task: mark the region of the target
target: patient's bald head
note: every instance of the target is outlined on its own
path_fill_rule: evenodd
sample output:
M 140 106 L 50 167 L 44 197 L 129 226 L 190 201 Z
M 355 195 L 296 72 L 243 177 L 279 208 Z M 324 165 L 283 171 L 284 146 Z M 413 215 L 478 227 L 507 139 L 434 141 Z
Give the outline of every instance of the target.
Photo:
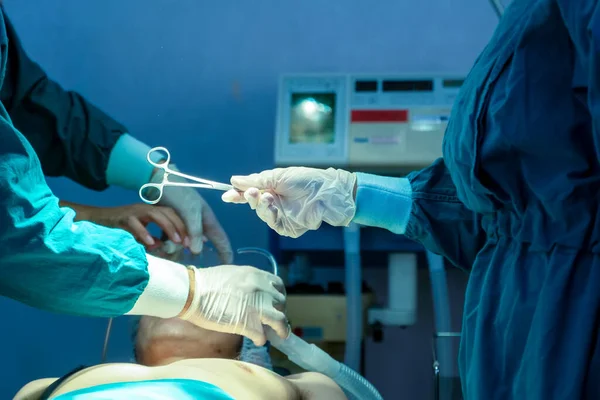
M 196 326 L 186 321 L 176 318 L 164 319 L 145 316 L 140 318 L 136 316 L 133 336 L 135 357 L 137 362 L 143 365 L 152 366 L 165 365 L 181 359 L 208 358 L 218 358 L 235 359 L 239 358 L 243 343 L 242 336 L 211 331 Z M 164 252 L 162 246 L 158 246 L 150 252 L 155 256 L 177 262 L 181 262 L 183 255 L 183 248 L 179 249 L 170 255 Z M 162 236 L 162 243 L 167 239 L 166 235 Z
M 181 359 L 206 358 L 218 358 L 235 359 L 239 357 L 243 341 L 242 336 L 211 331 L 196 326 L 186 321 L 176 318 L 164 319 L 153 317 L 141 317 L 134 335 L 136 360 L 139 364 L 150 366 L 165 365 Z

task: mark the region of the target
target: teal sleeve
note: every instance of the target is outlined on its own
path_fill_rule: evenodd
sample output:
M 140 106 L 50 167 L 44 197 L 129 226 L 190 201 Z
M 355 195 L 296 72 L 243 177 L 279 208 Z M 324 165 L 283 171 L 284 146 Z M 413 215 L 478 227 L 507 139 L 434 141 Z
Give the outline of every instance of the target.
M 353 221 L 363 225 L 383 228 L 405 236 L 420 243 L 428 250 L 445 257 L 455 265 L 467 270 L 470 269 L 477 254 L 485 242 L 485 233 L 481 227 L 481 216 L 472 212 L 458 199 L 456 188 L 441 157 L 430 166 L 420 171 L 412 173 L 406 178 L 398 178 L 384 177 L 361 173 L 357 174 L 356 214 Z
M 154 167 L 148 162 L 147 157 L 148 153 L 151 149 L 149 146 L 133 137 L 128 134 L 123 134 L 116 143 L 111 152 L 106 172 L 106 179 L 108 184 L 135 191 L 139 190 L 141 186 L 149 182 L 151 178 Z M 159 158 L 152 161 L 159 162 Z M 154 154 L 159 155 L 159 153 Z
M 125 231 L 101 227 L 88 222 L 73 222 L 74 212 L 65 208 L 59 208 L 58 201 L 46 184 L 39 161 L 33 149 L 22 135 L 14 129 L 6 119 L 0 117 L 0 135 L 2 142 L 0 149 L 0 294 L 41 309 L 74 315 L 108 317 L 121 315 L 132 309 L 136 301 L 146 286 L 149 278 L 145 250 Z
M 394 233 L 401 234 L 405 233 L 406 228 L 410 214 L 412 203 L 412 190 L 408 179 L 404 178 L 398 178 L 386 177 L 362 173 L 357 173 L 356 213 L 353 221 L 362 225 L 387 229 Z

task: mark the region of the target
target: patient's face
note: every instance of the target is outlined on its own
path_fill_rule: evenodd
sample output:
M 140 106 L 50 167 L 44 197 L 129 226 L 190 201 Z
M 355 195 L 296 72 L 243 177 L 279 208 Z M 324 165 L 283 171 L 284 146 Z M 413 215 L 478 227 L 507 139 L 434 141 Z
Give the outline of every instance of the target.
M 204 358 L 220 358 L 233 359 L 238 358 L 242 343 L 242 337 L 237 335 L 209 331 L 177 318 L 163 319 L 152 317 L 141 317 L 136 343 L 138 351 L 138 360 L 140 364 L 151 366 L 164 365 L 181 359 Z

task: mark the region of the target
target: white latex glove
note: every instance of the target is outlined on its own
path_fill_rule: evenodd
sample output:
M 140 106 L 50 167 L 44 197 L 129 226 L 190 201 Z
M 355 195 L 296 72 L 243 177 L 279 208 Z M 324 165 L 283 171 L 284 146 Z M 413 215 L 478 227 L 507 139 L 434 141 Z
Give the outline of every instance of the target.
M 333 226 L 347 226 L 355 215 L 356 209 L 354 195 L 356 180 L 355 174 L 342 170 L 330 168 L 326 170 L 301 167 L 292 167 L 269 170 L 247 176 L 235 176 L 231 178 L 231 184 L 238 190 L 231 190 L 223 194 L 222 200 L 229 203 L 248 203 L 252 209 L 256 210 L 258 216 L 280 235 L 296 238 L 308 231 L 318 229 L 323 221 Z
M 185 222 L 190 238 L 181 238 L 182 242 L 174 244 L 170 241 L 165 244 L 163 251 L 169 254 L 175 253 L 182 245 L 189 248 L 193 254 L 198 254 L 202 251 L 204 242 L 204 237 L 211 241 L 218 253 L 220 258 L 223 263 L 231 263 L 233 260 L 233 253 L 229 239 L 210 207 L 194 188 L 184 187 L 164 187 L 163 196 L 159 204 L 173 208 Z M 152 175 L 151 182 L 159 183 L 162 182 L 163 170 L 158 169 Z M 173 181 L 184 180 L 172 175 L 168 178 Z M 171 163 L 170 168 L 177 171 L 177 168 Z
M 263 325 L 270 326 L 280 337 L 284 338 L 288 336 L 289 326 L 287 320 L 283 312 L 285 308 L 285 288 L 282 280 L 277 276 L 250 266 L 223 265 L 214 267 L 199 269 L 195 268 L 195 293 L 190 308 L 183 314 L 181 318 L 203 328 L 216 331 L 241 335 L 248 337 L 259 347 L 267 343 Z

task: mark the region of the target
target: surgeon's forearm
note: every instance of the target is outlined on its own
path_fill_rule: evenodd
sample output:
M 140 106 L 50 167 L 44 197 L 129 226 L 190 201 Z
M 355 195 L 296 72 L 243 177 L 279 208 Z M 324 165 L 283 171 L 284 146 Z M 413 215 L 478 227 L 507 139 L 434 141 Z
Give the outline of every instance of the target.
M 394 233 L 401 234 L 405 232 L 408 222 L 412 205 L 412 200 L 411 196 L 412 192 L 408 179 L 404 178 L 396 178 L 386 177 L 362 173 L 357 173 L 357 181 L 355 191 L 356 206 L 357 208 L 353 221 L 359 224 L 387 229 Z
M 67 90 L 55 81 L 35 62 L 27 54 L 9 17 L 4 13 L 4 20 L 8 37 L 8 54 L 9 64 L 4 81 L 0 93 L 0 98 L 11 118 L 13 124 L 29 141 L 34 148 L 41 162 L 46 176 L 65 176 L 93 190 L 104 190 L 107 186 L 105 173 L 110 152 L 122 134 L 128 129 L 77 93 Z
M 188 269 L 183 265 L 153 256 L 147 255 L 149 277 L 147 286 L 137 300 L 133 308 L 126 315 L 146 315 L 164 318 L 171 318 L 180 314 L 188 302 L 188 295 L 190 291 L 190 283 Z
M 189 282 L 187 270 L 183 265 L 152 256 L 147 253 L 148 269 L 148 284 L 137 300 L 132 310 L 127 313 L 131 315 L 149 315 L 162 318 L 168 318 L 176 316 L 180 313 L 187 299 L 189 288 Z M 94 222 L 102 225 L 103 221 L 94 218 L 96 207 L 83 205 L 62 200 L 59 202 L 61 207 L 69 207 L 75 211 L 77 220 Z
M 112 214 L 110 208 L 91 206 L 71 202 L 63 200 L 59 200 L 60 207 L 67 207 L 75 211 L 75 216 L 74 221 L 87 221 L 110 228 L 119 228 L 123 229 L 123 227 L 116 225 L 114 218 L 111 218 Z M 135 234 L 130 229 L 124 229 L 133 234 Z
M 63 200 L 59 200 L 59 207 L 66 207 L 70 208 L 75 211 L 76 214 L 74 220 L 77 221 L 88 221 L 97 222 L 92 217 L 93 213 L 92 211 L 97 207 L 88 206 L 84 205 Z
M 152 148 L 128 134 L 123 134 L 119 139 L 111 152 L 107 167 L 106 174 L 108 184 L 118 186 L 130 190 L 138 191 L 142 185 L 149 182 L 154 172 L 154 168 L 147 160 L 148 153 Z
M 4 200 L 0 212 L 0 294 L 41 309 L 74 315 L 108 317 L 141 312 L 157 316 L 175 316 L 181 311 L 190 291 L 185 275 L 185 267 L 177 264 L 166 264 L 146 255 L 144 248 L 127 232 L 103 227 L 84 221 L 74 222 L 74 211 L 59 207 L 58 200 L 49 189 L 34 151 L 22 135 L 5 121 L 0 126 L 0 136 L 4 139 L 0 151 L 0 164 L 7 166 L 0 175 L 0 199 Z

